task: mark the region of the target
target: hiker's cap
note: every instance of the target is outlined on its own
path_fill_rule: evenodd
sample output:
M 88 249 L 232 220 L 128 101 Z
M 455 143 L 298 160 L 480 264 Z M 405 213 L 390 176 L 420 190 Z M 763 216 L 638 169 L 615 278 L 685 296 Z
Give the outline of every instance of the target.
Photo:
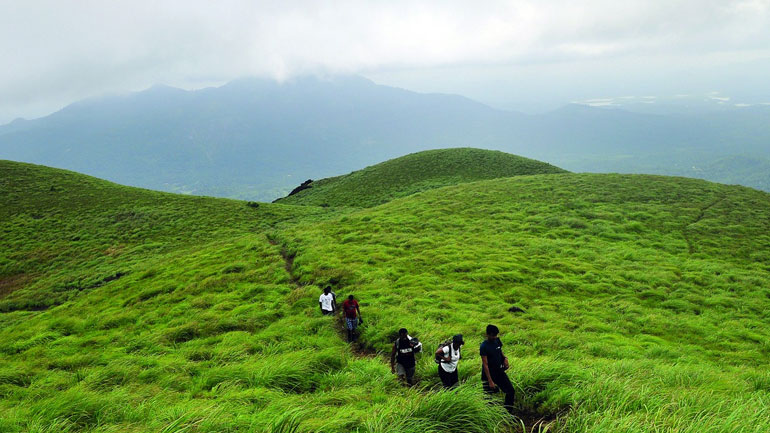
M 452 340 L 454 344 L 464 344 L 463 338 L 462 334 L 458 334 L 453 336 Z

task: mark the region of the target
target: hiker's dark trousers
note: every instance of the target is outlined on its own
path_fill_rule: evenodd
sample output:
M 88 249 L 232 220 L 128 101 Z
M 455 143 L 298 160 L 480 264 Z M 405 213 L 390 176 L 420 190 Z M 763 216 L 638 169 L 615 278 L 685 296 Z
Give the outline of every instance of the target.
M 490 388 L 485 372 L 482 367 L 482 383 L 484 390 L 488 393 L 492 393 L 501 392 L 505 393 L 505 400 L 504 404 L 506 409 L 510 412 L 512 410 L 515 397 L 515 391 L 507 375 L 504 370 L 490 368 L 490 374 L 496 386 L 494 389 Z
M 451 388 L 459 382 L 458 373 L 457 368 L 453 373 L 446 372 L 439 364 L 438 369 L 439 376 L 445 388 Z

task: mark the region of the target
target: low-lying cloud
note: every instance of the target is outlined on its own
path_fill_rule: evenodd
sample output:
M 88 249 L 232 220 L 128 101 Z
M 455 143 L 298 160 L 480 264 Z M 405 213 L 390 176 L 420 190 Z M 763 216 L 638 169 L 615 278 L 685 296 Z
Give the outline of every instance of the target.
M 452 66 L 536 65 L 635 56 L 653 59 L 684 55 L 689 56 L 752 53 L 765 57 L 770 46 L 770 0 L 691 0 L 667 2 L 594 0 L 578 2 L 560 1 L 394 1 L 264 2 L 242 1 L 75 1 L 32 1 L 0 3 L 0 118 L 19 112 L 105 92 L 142 88 L 158 82 L 189 87 L 224 81 L 246 75 L 269 76 L 280 80 L 307 73 L 355 73 L 374 74 L 385 70 L 438 68 Z

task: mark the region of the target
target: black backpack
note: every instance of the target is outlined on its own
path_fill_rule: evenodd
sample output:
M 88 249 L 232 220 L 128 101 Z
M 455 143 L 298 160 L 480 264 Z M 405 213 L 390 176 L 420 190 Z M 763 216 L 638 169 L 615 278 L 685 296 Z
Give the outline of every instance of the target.
M 437 351 L 440 349 L 443 350 L 444 347 L 450 347 L 450 355 L 451 353 L 451 348 L 452 340 L 451 338 L 439 344 Z M 436 364 L 440 364 L 443 362 L 445 362 L 442 355 L 436 354 L 434 360 Z
M 417 337 L 411 337 L 410 341 L 412 345 L 414 353 L 420 353 L 422 350 L 422 344 Z

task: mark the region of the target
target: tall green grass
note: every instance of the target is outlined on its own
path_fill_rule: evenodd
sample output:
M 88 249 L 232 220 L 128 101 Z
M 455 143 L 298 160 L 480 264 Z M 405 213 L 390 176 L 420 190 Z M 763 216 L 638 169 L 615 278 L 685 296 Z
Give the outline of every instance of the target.
M 431 346 L 459 331 L 467 336 L 466 360 L 461 364 L 461 377 L 472 383 L 479 380 L 478 348 L 486 323 L 499 324 L 513 366 L 510 374 L 519 393 L 518 408 L 522 413 L 563 414 L 552 426 L 559 432 L 656 431 L 767 431 L 767 389 L 762 385 L 768 365 L 769 309 L 770 196 L 757 191 L 692 180 L 648 176 L 566 175 L 503 179 L 444 188 L 316 224 L 301 224 L 286 231 L 283 240 L 299 253 L 294 261 L 300 282 L 324 283 L 334 274 L 341 275 L 342 293 L 356 293 L 368 322 L 363 337 L 365 344 L 386 352 L 396 329 L 404 326 Z M 418 366 L 419 376 L 437 382 L 435 368 L 427 359 Z M 512 306 L 523 308 L 527 313 L 509 313 Z
M 486 323 L 500 325 L 517 397 L 516 409 L 525 419 L 547 418 L 541 427 L 556 432 L 768 432 L 768 321 L 770 317 L 770 197 L 749 189 L 666 177 L 568 174 L 518 177 L 465 184 L 428 191 L 366 210 L 261 204 L 255 207 L 236 201 L 170 195 L 126 188 L 71 173 L 3 161 L 0 202 L 0 394 L 0 432 L 38 432 L 500 432 L 517 431 L 518 420 L 507 416 L 497 396 L 486 397 L 480 389 L 478 349 Z M 337 319 L 318 314 L 317 296 L 325 284 L 332 284 L 339 298 L 353 292 L 362 303 L 362 344 L 377 355 L 358 356 L 340 337 Z M 404 326 L 423 340 L 427 352 L 418 359 L 417 387 L 405 388 L 391 374 L 386 358 L 397 329 Z M 443 340 L 461 331 L 467 343 L 459 369 L 461 387 L 443 392 L 430 353 Z M 288 271 L 285 256 L 296 255 Z M 515 305 L 526 313 L 508 312 Z
M 339 336 L 334 318 L 318 316 L 316 300 L 321 287 L 293 285 L 279 246 L 267 237 L 300 220 L 329 218 L 339 212 L 327 209 L 262 204 L 256 208 L 235 201 L 176 196 L 122 187 L 75 174 L 22 164 L 3 163 L 3 196 L 3 281 L 19 282 L 18 274 L 26 277 L 0 298 L 0 432 L 119 432 L 367 431 L 373 412 L 384 416 L 407 405 L 428 414 L 433 401 L 412 402 L 419 393 L 401 388 L 380 359 L 357 359 Z M 501 410 L 477 404 L 479 425 L 500 419 Z

